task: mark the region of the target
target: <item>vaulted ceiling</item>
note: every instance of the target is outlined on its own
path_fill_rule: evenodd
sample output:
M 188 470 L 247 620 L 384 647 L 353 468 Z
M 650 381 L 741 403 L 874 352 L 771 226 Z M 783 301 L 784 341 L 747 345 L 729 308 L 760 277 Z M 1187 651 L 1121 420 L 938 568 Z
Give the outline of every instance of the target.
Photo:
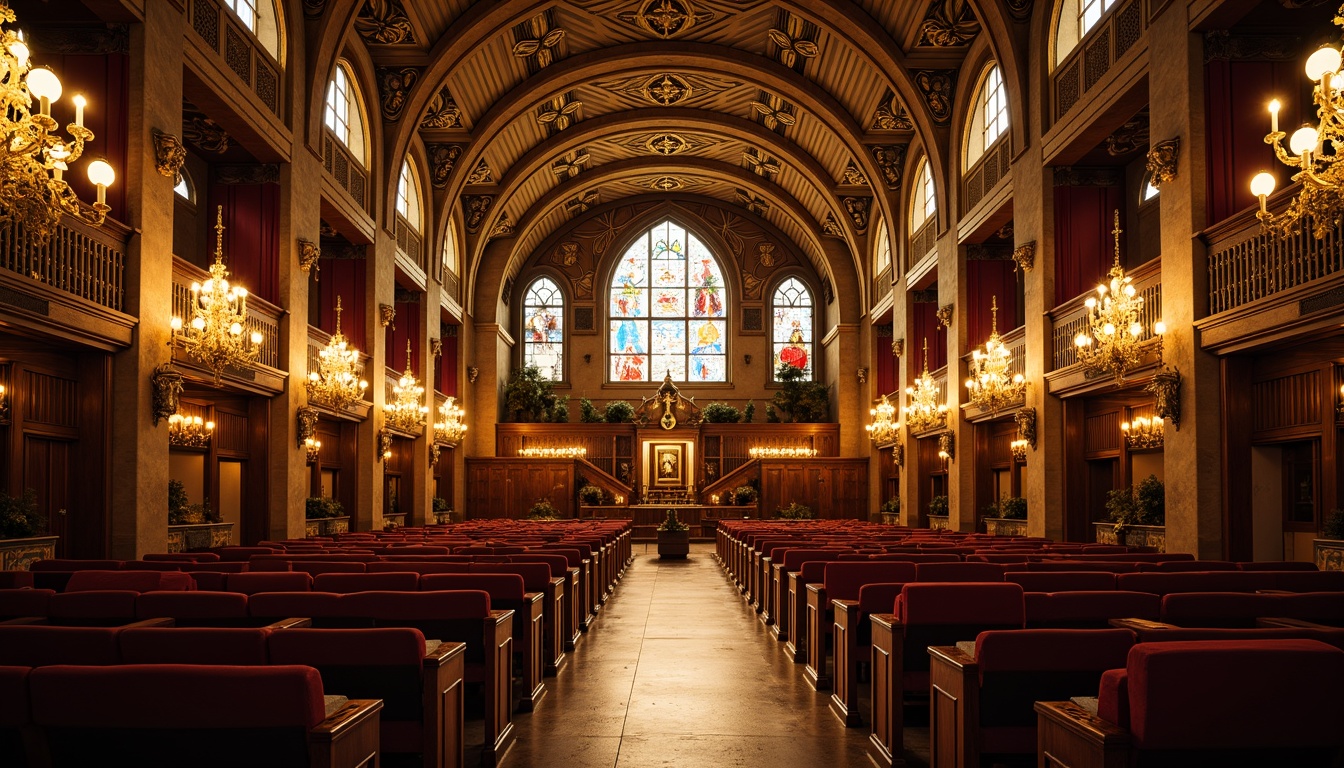
M 425 145 L 436 223 L 459 211 L 467 232 L 463 258 L 473 271 L 492 237 L 513 236 L 505 275 L 511 275 L 539 245 L 573 218 L 598 205 L 662 190 L 697 195 L 756 213 L 793 241 L 823 275 L 843 266 L 865 284 L 868 222 L 896 204 L 911 141 L 918 141 L 938 166 L 946 150 L 958 68 L 977 37 L 989 30 L 991 48 L 1011 51 L 1010 28 L 1030 15 L 1030 0 L 869 0 L 822 2 L 771 0 L 570 0 L 566 2 L 435 0 L 305 0 L 305 8 L 324 17 L 326 40 L 362 40 L 374 62 L 384 134 L 385 188 L 392 188 L 400 162 L 418 138 Z M 837 253 L 849 253 L 850 265 L 827 263 Z

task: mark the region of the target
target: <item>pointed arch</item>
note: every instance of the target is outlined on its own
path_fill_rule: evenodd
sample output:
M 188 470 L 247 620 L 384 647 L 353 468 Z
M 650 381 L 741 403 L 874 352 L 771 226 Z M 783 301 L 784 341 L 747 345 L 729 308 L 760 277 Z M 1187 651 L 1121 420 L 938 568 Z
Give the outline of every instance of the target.
M 350 151 L 352 156 L 366 168 L 370 167 L 368 122 L 364 98 L 354 72 L 347 60 L 339 59 L 327 86 L 323 115 L 324 126 Z
M 529 284 L 523 295 L 521 324 L 523 348 L 523 365 L 537 367 L 543 379 L 553 381 L 564 381 L 566 358 L 565 313 L 566 303 L 564 294 L 558 282 L 548 275 L 541 275 Z
M 805 380 L 814 380 L 816 376 L 815 364 L 815 336 L 816 320 L 812 290 L 796 276 L 788 276 L 777 285 L 771 295 L 772 340 L 772 381 L 781 382 L 780 371 L 783 366 L 788 365 L 803 371 Z

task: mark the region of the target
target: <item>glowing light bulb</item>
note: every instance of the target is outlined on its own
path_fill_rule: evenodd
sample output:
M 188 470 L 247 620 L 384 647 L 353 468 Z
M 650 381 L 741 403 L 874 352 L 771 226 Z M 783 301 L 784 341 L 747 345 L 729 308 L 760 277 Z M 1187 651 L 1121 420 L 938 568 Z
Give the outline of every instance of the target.
M 1310 56 L 1306 62 L 1304 67 L 1307 77 L 1313 81 L 1320 81 L 1327 73 L 1332 75 L 1340 69 L 1341 61 L 1341 54 L 1339 50 L 1327 45 L 1319 49 Z
M 1315 149 L 1318 142 L 1318 134 L 1315 128 L 1308 126 L 1304 126 L 1293 133 L 1290 139 L 1290 148 L 1294 155 L 1300 156 Z
M 1162 335 L 1166 333 L 1167 327 L 1163 321 L 1156 321 L 1153 327 L 1154 333 L 1158 335 Z
M 1251 181 L 1250 187 L 1252 194 L 1262 199 L 1272 194 L 1276 186 L 1276 181 L 1273 175 L 1267 172 L 1261 172 L 1255 175 Z

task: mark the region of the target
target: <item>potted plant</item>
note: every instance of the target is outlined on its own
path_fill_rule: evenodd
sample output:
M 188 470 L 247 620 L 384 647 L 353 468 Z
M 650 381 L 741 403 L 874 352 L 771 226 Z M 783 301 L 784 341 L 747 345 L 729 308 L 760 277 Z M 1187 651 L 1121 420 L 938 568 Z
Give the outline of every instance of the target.
M 813 519 L 813 513 L 810 507 L 797 502 L 792 502 L 788 506 L 777 509 L 777 517 L 781 519 L 792 520 Z
M 530 509 L 526 519 L 537 521 L 547 521 L 560 519 L 560 514 L 558 509 L 547 499 L 539 499 Z
M 1097 543 L 1103 543 L 1150 547 L 1161 552 L 1165 552 L 1165 494 L 1163 484 L 1152 474 L 1135 486 L 1114 489 L 1108 492 L 1104 508 L 1109 522 L 1094 523 Z
M 606 423 L 630 423 L 634 420 L 635 412 L 634 406 L 629 402 L 622 400 L 615 400 L 608 403 L 605 408 L 604 415 Z
M 447 500 L 440 497 L 434 497 L 432 501 L 432 508 L 435 524 L 448 524 L 453 522 L 453 510 Z
M 601 423 L 605 422 L 605 418 L 602 412 L 597 409 L 589 398 L 583 397 L 580 401 L 580 423 Z
M 932 498 L 929 503 L 928 513 L 930 529 L 939 530 L 946 530 L 949 526 L 949 498 L 945 495 L 940 495 Z
M 1027 503 L 1023 497 L 1004 497 L 986 508 L 984 518 L 987 533 L 992 535 L 1009 536 L 1021 536 L 1026 535 Z
M 732 504 L 736 506 L 746 506 L 755 504 L 759 495 L 756 489 L 749 485 L 743 485 L 734 488 L 731 494 Z
M 603 503 L 604 495 L 602 489 L 595 485 L 589 484 L 581 487 L 578 492 L 578 498 L 582 506 L 599 506 Z
M 36 492 L 32 489 L 26 489 L 20 496 L 12 496 L 0 490 L 0 570 L 28 570 L 32 562 L 43 559 L 55 558 L 55 545 L 58 537 L 45 535 L 47 521 L 38 506 Z
M 183 482 L 170 479 L 168 486 L 168 535 L 167 548 L 170 553 L 204 550 L 214 547 L 231 545 L 233 523 L 223 523 L 218 512 L 213 509 L 208 498 L 201 504 L 190 504 Z
M 344 515 L 343 506 L 339 501 L 328 497 L 311 497 L 306 500 L 305 509 L 306 524 L 305 528 L 307 536 L 324 535 L 329 535 L 337 533 L 344 533 L 349 531 L 349 517 Z
M 901 504 L 899 497 L 892 497 L 883 502 L 880 508 L 881 519 L 883 524 L 892 525 L 899 525 Z
M 817 423 L 829 421 L 829 386 L 820 382 L 807 380 L 808 372 L 789 363 L 780 363 L 775 374 L 780 384 L 780 390 L 774 394 L 767 416 L 767 421 L 790 423 Z
M 701 413 L 704 423 L 739 423 L 742 419 L 742 413 L 735 407 L 722 403 L 715 402 L 705 406 Z
M 679 520 L 674 510 L 667 510 L 665 520 L 657 527 L 657 549 L 660 559 L 685 559 L 689 552 L 689 526 Z
M 1326 518 L 1319 538 L 1314 539 L 1314 556 L 1317 567 L 1321 570 L 1344 570 L 1344 510 L 1334 509 Z
M 568 422 L 568 397 L 559 400 L 554 394 L 552 383 L 541 376 L 540 370 L 534 366 L 526 366 L 515 370 L 511 374 L 504 395 L 506 413 L 511 420 L 517 422 Z

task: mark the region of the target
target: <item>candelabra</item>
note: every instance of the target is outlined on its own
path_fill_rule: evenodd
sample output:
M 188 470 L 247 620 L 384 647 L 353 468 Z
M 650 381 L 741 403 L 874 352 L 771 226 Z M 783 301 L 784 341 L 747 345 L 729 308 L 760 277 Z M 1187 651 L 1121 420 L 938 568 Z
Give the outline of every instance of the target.
M 393 427 L 403 431 L 414 431 L 423 426 L 429 409 L 423 403 L 425 389 L 414 375 L 412 369 L 412 346 L 408 339 L 406 353 L 406 369 L 392 390 L 394 401 L 384 405 L 385 419 Z
M 214 421 L 206 421 L 198 416 L 190 417 L 175 413 L 168 418 L 169 434 L 169 445 L 175 447 L 203 448 L 209 445 L 216 425 Z
M 1023 439 L 1015 439 L 1010 444 L 1010 451 L 1014 461 L 1021 463 L 1025 462 L 1027 451 L 1029 444 L 1027 440 Z
M 306 459 L 306 463 L 310 465 L 315 464 L 319 461 L 322 443 L 314 438 L 310 437 L 304 439 L 304 444 Z
M 1154 448 L 1164 446 L 1164 419 L 1156 416 L 1152 418 L 1139 417 L 1130 422 L 1122 422 L 1121 427 L 1127 447 L 1132 450 Z
M 95 134 L 84 126 L 84 112 L 87 102 L 82 95 L 74 95 L 75 121 L 67 126 L 68 140 L 56 134 L 58 123 L 51 115 L 51 105 L 61 98 L 64 89 L 57 75 L 48 68 L 33 68 L 29 58 L 30 52 L 21 32 L 0 26 L 0 98 L 6 108 L 0 112 L 0 134 L 6 138 L 7 150 L 0 159 L 0 222 L 13 222 L 36 239 L 47 239 L 53 234 L 63 212 L 98 225 L 103 223 L 111 209 L 106 203 L 106 189 L 115 181 L 115 171 L 102 159 L 89 163 L 87 174 L 97 191 L 96 201 L 91 207 L 83 205 L 62 176 L 80 156 Z M 15 12 L 6 5 L 0 5 L 0 24 L 13 24 L 16 20 Z M 32 100 L 37 99 L 37 112 L 32 111 Z
M 1075 338 L 1078 360 L 1088 369 L 1097 373 L 1113 375 L 1117 385 L 1123 381 L 1126 373 L 1139 364 L 1144 326 L 1138 321 L 1144 302 L 1132 283 L 1132 277 L 1126 276 L 1120 262 L 1120 241 L 1119 210 L 1114 213 L 1114 263 L 1108 274 L 1109 282 L 1097 286 L 1097 296 L 1087 298 L 1085 304 L 1088 313 L 1085 326 Z M 1165 331 L 1165 324 L 1159 321 L 1153 324 L 1153 334 L 1160 337 Z
M 769 447 L 760 446 L 749 448 L 749 457 L 753 459 L 774 459 L 785 458 L 790 459 L 817 457 L 818 450 L 813 448 L 797 447 Z
M 338 295 L 336 309 L 336 328 L 326 347 L 318 352 L 318 371 L 310 371 L 306 386 L 309 399 L 337 410 L 343 410 L 362 398 L 368 384 L 361 376 L 363 369 L 359 350 L 351 346 L 341 332 L 342 303 Z
M 465 413 L 463 408 L 455 404 L 456 398 L 450 396 L 439 406 L 438 411 L 440 419 L 434 423 L 435 441 L 450 445 L 456 445 L 463 437 L 468 427 L 463 421 Z
M 884 393 L 877 405 L 869 411 L 873 418 L 873 422 L 864 426 L 874 444 L 883 445 L 890 443 L 896 439 L 899 433 L 899 424 L 895 419 L 895 406 L 891 405 Z
M 587 452 L 585 447 L 534 447 L 517 450 L 517 455 L 524 458 L 569 459 L 585 458 Z
M 916 387 L 908 387 L 905 391 L 911 403 L 902 409 L 908 424 L 913 431 L 920 432 L 945 424 L 947 405 L 938 401 L 939 388 L 928 370 L 928 350 L 927 337 L 923 342 L 924 360 L 923 374 L 916 380 Z
M 229 272 L 224 264 L 222 249 L 222 205 L 217 210 L 215 259 L 209 269 L 210 277 L 204 284 L 194 283 L 190 286 L 192 318 L 185 326 L 182 317 L 172 317 L 171 324 L 174 335 L 180 339 L 191 356 L 211 370 L 218 386 L 224 369 L 231 367 L 242 368 L 251 365 L 259 357 L 262 335 L 255 331 L 245 336 L 247 290 L 241 286 L 231 285 L 227 279 Z
M 996 414 L 1008 405 L 1023 398 L 1026 385 L 1023 374 L 1008 375 L 1012 365 L 1012 352 L 1003 344 L 997 329 L 997 296 L 992 298 L 992 332 L 982 351 L 978 349 L 974 350 L 966 384 L 971 404 L 986 412 Z
M 1338 226 L 1344 214 L 1344 140 L 1344 74 L 1341 70 L 1341 51 L 1333 46 L 1325 45 L 1310 56 L 1305 63 L 1305 75 L 1314 84 L 1312 97 L 1317 109 L 1318 126 L 1305 125 L 1289 135 L 1279 130 L 1278 115 L 1281 105 L 1277 98 L 1268 103 L 1272 129 L 1263 140 L 1272 147 L 1280 163 L 1299 170 L 1291 178 L 1301 184 L 1301 191 L 1284 212 L 1276 216 L 1267 211 L 1266 201 L 1277 185 L 1274 176 L 1266 171 L 1258 174 L 1251 180 L 1251 191 L 1258 197 L 1260 207 L 1257 216 L 1265 229 L 1283 237 L 1298 233 L 1302 218 L 1311 217 L 1314 238 L 1323 239 Z M 1344 4 L 1333 21 L 1344 29 Z M 1283 147 L 1284 138 L 1288 138 L 1288 150 Z

